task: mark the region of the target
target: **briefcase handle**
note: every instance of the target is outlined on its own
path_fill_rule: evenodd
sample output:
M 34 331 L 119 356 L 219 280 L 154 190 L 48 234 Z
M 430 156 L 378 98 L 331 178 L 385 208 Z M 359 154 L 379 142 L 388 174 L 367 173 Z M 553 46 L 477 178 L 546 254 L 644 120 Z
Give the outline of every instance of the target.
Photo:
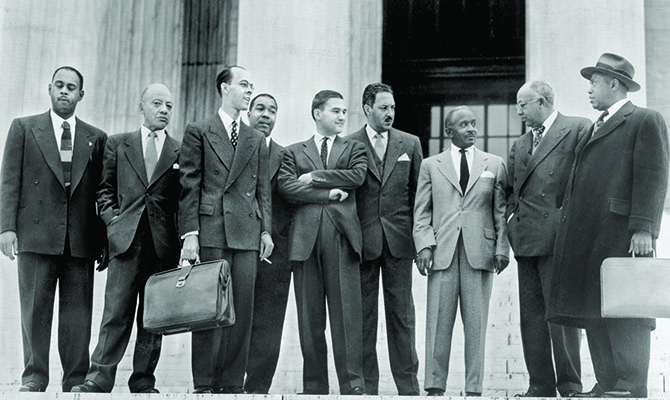
M 652 258 L 657 258 L 656 253 L 656 251 L 653 247 L 652 249 Z M 637 257 L 635 256 L 635 252 L 632 252 L 632 258 L 633 258 Z
M 181 272 L 180 276 L 179 276 L 175 286 L 176 288 L 180 288 L 184 286 L 186 281 L 186 280 L 190 274 L 194 265 L 190 263 L 186 260 L 185 259 L 180 268 Z

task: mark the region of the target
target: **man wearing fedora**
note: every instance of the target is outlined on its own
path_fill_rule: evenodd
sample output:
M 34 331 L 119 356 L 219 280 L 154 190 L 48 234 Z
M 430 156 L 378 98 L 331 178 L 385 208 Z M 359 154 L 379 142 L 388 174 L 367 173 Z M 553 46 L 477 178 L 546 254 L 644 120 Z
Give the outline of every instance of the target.
M 668 179 L 668 135 L 665 122 L 658 112 L 636 106 L 627 99 L 627 93 L 639 90 L 641 86 L 634 81 L 635 70 L 629 61 L 618 55 L 605 53 L 599 59 L 595 67 L 582 68 L 581 75 L 590 81 L 589 98 L 593 108 L 603 112 L 576 149 L 576 158 L 567 189 L 555 249 L 555 261 L 547 318 L 552 322 L 585 328 L 597 383 L 590 392 L 574 394 L 578 397 L 646 397 L 650 352 L 650 331 L 656 326 L 653 319 L 601 318 L 600 265 L 606 257 L 651 256 L 659 231 Z

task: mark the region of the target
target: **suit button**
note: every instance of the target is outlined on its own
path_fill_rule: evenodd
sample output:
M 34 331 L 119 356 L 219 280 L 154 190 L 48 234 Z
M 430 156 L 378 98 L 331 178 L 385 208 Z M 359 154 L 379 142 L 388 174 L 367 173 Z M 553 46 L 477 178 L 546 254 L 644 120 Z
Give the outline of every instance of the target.
M 542 193 L 541 196 L 542 197 L 544 198 L 545 197 L 545 193 Z
M 214 172 L 214 174 L 218 174 L 219 172 L 219 171 L 215 169 Z
M 544 213 L 544 217 L 547 218 L 548 218 L 548 213 Z
M 548 175 L 552 175 L 555 173 L 552 171 L 548 173 L 550 174 Z
M 33 183 L 36 185 L 40 182 L 39 181 L 38 179 L 35 179 Z
M 251 193 L 249 192 L 247 192 L 246 195 L 247 197 L 251 197 Z
M 229 195 L 229 191 L 225 191 L 224 194 L 225 195 Z
M 252 177 L 255 178 L 256 178 L 256 174 L 252 174 Z
M 566 217 L 564 215 L 562 218 L 562 222 L 565 222 L 566 221 Z
M 39 223 L 39 218 L 34 218 L 33 222 L 36 224 Z
M 518 223 L 520 220 L 520 219 L 517 215 L 516 219 Z
M 520 198 L 519 196 L 519 201 L 523 201 L 524 199 L 522 195 Z
M 142 211 L 138 211 L 137 214 L 140 215 L 142 214 Z
M 460 230 L 460 227 L 455 228 L 458 230 Z
M 252 217 L 253 215 L 253 213 L 249 213 L 249 217 Z
M 42 204 L 42 200 L 38 200 L 38 204 Z

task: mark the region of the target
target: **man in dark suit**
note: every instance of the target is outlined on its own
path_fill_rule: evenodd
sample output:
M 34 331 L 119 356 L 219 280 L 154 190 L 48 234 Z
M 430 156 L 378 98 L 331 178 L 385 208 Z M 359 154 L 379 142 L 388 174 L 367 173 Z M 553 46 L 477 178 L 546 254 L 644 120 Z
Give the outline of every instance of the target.
M 142 92 L 139 106 L 144 122 L 139 130 L 111 136 L 107 142 L 104 156 L 102 177 L 98 193 L 98 203 L 101 217 L 107 226 L 110 259 L 105 294 L 105 300 L 98 342 L 91 359 L 91 366 L 83 384 L 73 388 L 73 392 L 112 392 L 117 366 L 122 359 L 129 341 L 137 304 L 137 335 L 133 360 L 133 371 L 128 382 L 131 393 L 156 393 L 154 372 L 160 355 L 162 337 L 144 330 L 142 322 L 143 315 L 144 287 L 148 278 L 153 273 L 176 267 L 179 261 L 179 242 L 177 234 L 176 219 L 180 189 L 179 185 L 178 156 L 179 143 L 167 134 L 166 128 L 169 122 L 173 106 L 172 96 L 168 88 L 160 84 L 151 84 Z
M 48 87 L 52 108 L 47 113 L 15 119 L 10 128 L 5 146 L 2 170 L 0 228 L 0 251 L 12 260 L 18 253 L 18 271 L 24 358 L 21 391 L 41 392 L 46 389 L 49 379 L 49 351 L 55 291 L 59 287 L 58 347 L 63 369 L 62 388 L 64 392 L 83 382 L 89 365 L 89 346 L 91 327 L 94 260 L 100 256 L 104 234 L 102 223 L 96 213 L 96 192 L 101 173 L 106 134 L 76 117 L 75 108 L 84 95 L 82 73 L 71 67 L 65 66 L 56 70 Z
M 358 395 L 365 394 L 362 366 L 362 321 L 360 275 L 359 271 L 362 243 L 360 224 L 356 211 L 355 189 L 363 183 L 367 167 L 366 148 L 361 142 L 340 137 L 345 120 L 346 108 L 342 95 L 336 91 L 324 90 L 317 93 L 312 102 L 312 117 L 316 124 L 316 133 L 307 140 L 288 147 L 280 170 L 279 191 L 285 199 L 296 204 L 289 235 L 289 259 L 294 262 L 294 278 L 301 347 L 303 356 L 303 389 L 305 394 L 328 394 L 327 346 L 324 332 L 326 325 L 326 303 L 327 299 L 334 358 L 341 394 Z
M 552 277 L 548 317 L 549 321 L 585 327 L 597 383 L 590 392 L 578 394 L 578 397 L 646 397 L 650 350 L 650 332 L 656 324 L 653 319 L 601 318 L 600 266 L 606 257 L 625 257 L 633 254 L 650 256 L 658 236 L 667 187 L 668 171 L 668 134 L 665 122 L 658 112 L 636 106 L 627 99 L 627 92 L 640 90 L 640 85 L 633 80 L 635 71 L 629 61 L 619 55 L 604 53 L 595 66 L 581 69 L 582 76 L 590 80 L 589 97 L 593 108 L 603 112 L 586 136 L 578 145 L 576 159 L 568 186 L 555 248 L 555 267 Z
M 366 85 L 363 95 L 363 108 L 368 124 L 349 137 L 366 145 L 368 162 L 367 175 L 364 183 L 356 192 L 356 203 L 363 234 L 363 263 L 360 271 L 363 309 L 363 359 L 366 393 L 373 395 L 378 394 L 379 370 L 376 351 L 378 320 L 379 277 L 381 272 L 384 296 L 385 314 L 391 369 L 399 395 L 420 395 L 420 390 L 417 378 L 418 362 L 415 346 L 415 316 L 412 292 L 412 264 L 415 253 L 412 238 L 412 225 L 415 193 L 420 165 L 423 158 L 419 138 L 392 127 L 395 113 L 395 103 L 392 88 L 382 83 Z
M 517 92 L 517 113 L 529 129 L 512 146 L 508 161 L 507 209 L 508 235 L 518 266 L 521 335 L 525 361 L 530 380 L 528 391 L 519 397 L 555 397 L 557 388 L 563 398 L 582 390 L 581 377 L 580 351 L 581 334 L 579 329 L 545 322 L 545 300 L 549 294 L 555 236 L 560 216 L 560 210 L 571 166 L 574 160 L 574 151 L 578 141 L 584 137 L 590 125 L 590 121 L 584 118 L 563 116 L 554 109 L 554 92 L 549 84 L 539 81 L 528 81 Z
M 278 174 L 285 151 L 283 147 L 274 141 L 271 136 L 275 124 L 278 107 L 275 99 L 271 94 L 261 93 L 251 100 L 248 116 L 251 127 L 263 133 L 269 150 L 269 171 L 272 205 L 272 237 L 275 244 L 272 254 L 267 261 L 259 260 L 255 286 L 255 294 L 249 356 L 244 387 L 248 393 L 268 394 L 278 361 L 291 279 L 291 266 L 288 260 L 288 233 L 291 205 L 279 195 L 278 184 Z
M 465 335 L 465 396 L 481 396 L 483 388 L 486 332 L 494 272 L 501 273 L 508 265 L 509 245 L 504 217 L 505 205 L 506 167 L 500 157 L 481 151 L 474 147 L 477 135 L 475 114 L 465 105 L 450 110 L 445 119 L 445 130 L 452 143 L 448 150 L 424 160 L 421 165 L 415 204 L 413 236 L 418 252 L 416 262 L 420 274 L 428 276 L 426 326 L 426 359 L 424 387 L 429 396 L 443 396 L 448 376 L 452 336 L 457 307 L 460 307 Z
M 258 259 L 266 259 L 272 253 L 270 187 L 268 173 L 268 153 L 263 134 L 241 122 L 240 111 L 247 110 L 253 89 L 251 74 L 244 68 L 237 66 L 227 66 L 217 75 L 216 86 L 223 103 L 215 116 L 187 125 L 180 153 L 180 180 L 182 189 L 179 207 L 179 230 L 184 240 L 181 256 L 183 260 L 207 261 L 224 259 L 230 264 L 233 283 L 233 297 L 236 313 L 236 323 L 229 327 L 193 332 L 192 337 L 192 370 L 195 389 L 194 393 L 244 393 L 243 384 L 247 363 L 253 311 L 255 279 Z

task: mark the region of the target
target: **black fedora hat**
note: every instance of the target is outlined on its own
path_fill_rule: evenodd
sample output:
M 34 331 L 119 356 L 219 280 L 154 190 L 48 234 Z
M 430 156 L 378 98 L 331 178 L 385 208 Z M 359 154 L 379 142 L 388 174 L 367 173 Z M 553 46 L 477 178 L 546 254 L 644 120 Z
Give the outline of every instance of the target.
M 603 53 L 598 60 L 595 67 L 588 67 L 582 68 L 580 72 L 583 77 L 590 80 L 593 73 L 598 72 L 611 76 L 621 81 L 628 88 L 630 92 L 634 92 L 640 90 L 640 85 L 633 80 L 635 70 L 631 63 L 624 57 L 610 53 Z

